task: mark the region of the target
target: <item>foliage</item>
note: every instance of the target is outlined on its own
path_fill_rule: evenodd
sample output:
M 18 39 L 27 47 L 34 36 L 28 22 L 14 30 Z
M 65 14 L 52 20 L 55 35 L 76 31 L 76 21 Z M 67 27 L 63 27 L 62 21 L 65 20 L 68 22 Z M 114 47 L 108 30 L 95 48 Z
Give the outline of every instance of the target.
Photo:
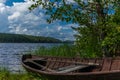
M 107 35 L 102 43 L 102 46 L 105 46 L 106 54 L 108 56 L 120 56 L 120 29 L 119 31 L 120 27 L 119 25 L 112 24 L 111 28 L 109 28 L 109 33 L 108 31 Z M 111 30 L 112 28 L 112 32 Z M 110 25 L 109 24 L 109 26 L 110 26 Z
M 68 57 L 73 57 L 71 58 L 76 57 L 99 57 L 97 55 L 93 55 L 85 54 L 87 55 L 81 54 L 75 54 L 77 53 L 79 48 L 78 49 L 76 45 L 69 44 L 68 46 L 68 44 L 64 44 L 64 45 L 55 46 L 50 48 L 41 47 L 37 50 L 34 52 L 33 52 L 29 54 L 33 54 L 45 56 L 47 55 L 48 56 L 55 56 Z
M 120 23 L 119 24 L 120 18 L 119 19 L 120 15 L 119 16 L 120 11 L 119 6 L 120 8 L 120 0 L 74 0 L 70 2 L 70 0 L 32 0 L 32 1 L 36 2 L 28 9 L 32 10 L 40 5 L 42 5 L 43 9 L 45 9 L 47 15 L 50 15 L 49 19 L 47 19 L 48 23 L 50 23 L 54 21 L 55 20 L 60 20 L 79 24 L 79 27 L 77 28 L 72 28 L 79 32 L 78 33 L 76 36 L 76 44 L 79 49 L 80 54 L 84 54 L 85 55 L 89 54 L 92 55 L 107 56 L 112 56 L 116 55 L 113 53 L 117 52 L 120 53 L 120 48 L 119 50 L 120 45 L 119 34 L 120 33 L 118 29 L 119 29 Z
M 17 42 L 21 43 L 25 42 L 26 43 L 41 43 L 39 42 L 44 43 L 57 43 L 62 42 L 60 40 L 50 37 L 34 36 L 30 35 L 14 34 L 2 33 L 0 33 L 0 42 L 10 42 L 17 43 Z

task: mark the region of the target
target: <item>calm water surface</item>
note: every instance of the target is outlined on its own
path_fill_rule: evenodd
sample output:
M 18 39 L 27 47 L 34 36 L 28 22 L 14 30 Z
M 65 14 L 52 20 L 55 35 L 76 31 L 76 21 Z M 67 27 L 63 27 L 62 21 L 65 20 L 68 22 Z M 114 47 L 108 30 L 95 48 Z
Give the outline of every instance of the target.
M 24 70 L 21 65 L 21 61 L 20 63 L 21 59 L 21 56 L 27 52 L 36 50 L 37 49 L 42 46 L 47 47 L 51 47 L 61 45 L 59 44 L 54 44 L 50 43 L 52 44 L 48 43 L 0 43 L 0 67 L 4 67 L 8 69 L 9 71 L 14 72 L 24 72 Z

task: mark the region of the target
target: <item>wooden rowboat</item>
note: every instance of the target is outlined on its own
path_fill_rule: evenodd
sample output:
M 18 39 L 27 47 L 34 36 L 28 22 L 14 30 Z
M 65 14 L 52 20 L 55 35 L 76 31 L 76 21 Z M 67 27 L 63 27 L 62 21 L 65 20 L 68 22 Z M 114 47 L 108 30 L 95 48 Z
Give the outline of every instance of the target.
M 47 78 L 49 80 L 120 80 L 120 58 L 71 58 L 55 57 L 51 57 L 43 56 L 45 57 L 40 56 L 30 55 L 23 55 L 22 58 L 22 64 L 24 68 L 28 71 L 35 73 Z

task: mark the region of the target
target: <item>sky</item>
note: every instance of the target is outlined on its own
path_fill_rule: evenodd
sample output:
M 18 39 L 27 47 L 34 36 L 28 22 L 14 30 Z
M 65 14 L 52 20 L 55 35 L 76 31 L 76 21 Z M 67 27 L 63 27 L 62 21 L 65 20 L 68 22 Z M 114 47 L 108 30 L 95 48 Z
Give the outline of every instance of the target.
M 78 26 L 77 24 L 73 24 L 59 21 L 54 21 L 53 23 L 49 24 L 46 22 L 46 19 L 48 16 L 44 14 L 44 9 L 43 11 L 42 7 L 37 8 L 30 12 L 28 9 L 28 8 L 33 2 L 29 0 L 0 0 L 0 32 L 4 33 L 8 33 L 23 34 L 32 35 L 41 36 L 52 37 L 63 40 L 73 40 L 75 39 L 73 35 L 77 33 L 75 31 L 71 29 L 71 26 Z

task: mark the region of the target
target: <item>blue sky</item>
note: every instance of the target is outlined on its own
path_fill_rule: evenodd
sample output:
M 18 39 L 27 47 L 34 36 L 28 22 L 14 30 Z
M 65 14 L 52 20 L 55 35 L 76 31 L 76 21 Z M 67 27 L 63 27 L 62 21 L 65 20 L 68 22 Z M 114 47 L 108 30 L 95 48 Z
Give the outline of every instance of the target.
M 24 0 L 6 0 L 5 5 L 12 6 L 13 6 L 13 2 L 24 2 Z
M 46 36 L 53 37 L 63 40 L 74 40 L 74 39 L 73 35 L 77 33 L 75 31 L 71 29 L 71 26 L 77 26 L 75 27 L 79 26 L 76 24 L 72 24 L 59 21 L 54 21 L 53 23 L 49 24 L 46 22 L 46 18 L 48 18 L 48 16 L 44 14 L 44 11 L 40 5 L 40 7 L 36 9 L 31 12 L 28 9 L 28 8 L 32 3 L 33 5 L 33 2 L 29 0 L 0 0 L 0 32 L 4 33 L 8 33 L 23 34 L 33 35 L 42 36 Z

